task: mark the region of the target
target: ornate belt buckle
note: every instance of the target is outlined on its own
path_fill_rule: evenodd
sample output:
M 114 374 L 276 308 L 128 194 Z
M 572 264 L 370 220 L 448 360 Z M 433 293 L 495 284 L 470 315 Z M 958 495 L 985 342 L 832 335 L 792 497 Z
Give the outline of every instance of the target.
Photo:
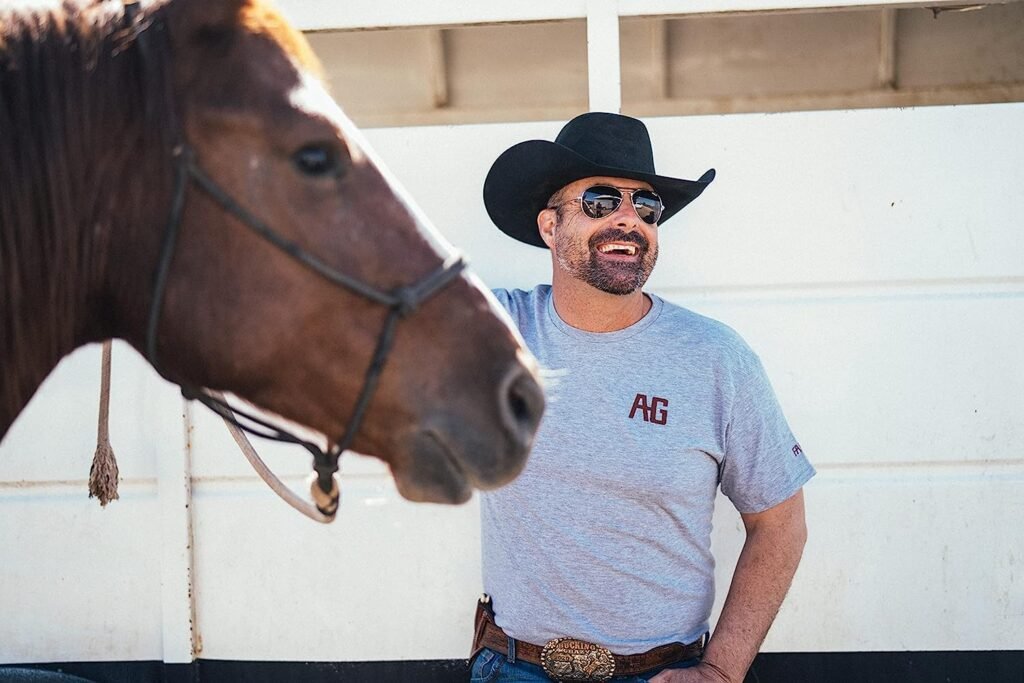
M 615 670 L 614 656 L 608 649 L 589 642 L 567 637 L 550 640 L 543 648 L 541 654 L 542 667 L 548 676 L 557 681 L 603 681 L 611 679 Z

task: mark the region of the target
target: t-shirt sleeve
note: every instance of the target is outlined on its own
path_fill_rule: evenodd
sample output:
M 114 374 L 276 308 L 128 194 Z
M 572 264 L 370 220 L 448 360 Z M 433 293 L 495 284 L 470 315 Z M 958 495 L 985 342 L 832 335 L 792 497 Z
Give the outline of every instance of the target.
M 764 511 L 786 500 L 794 494 L 814 475 L 815 471 L 789 428 L 763 367 L 755 358 L 749 373 L 739 380 L 726 429 L 726 442 L 725 455 L 721 467 L 721 489 L 741 513 L 752 513 Z
M 502 288 L 494 288 L 490 290 L 500 304 L 511 314 L 512 299 L 509 290 Z

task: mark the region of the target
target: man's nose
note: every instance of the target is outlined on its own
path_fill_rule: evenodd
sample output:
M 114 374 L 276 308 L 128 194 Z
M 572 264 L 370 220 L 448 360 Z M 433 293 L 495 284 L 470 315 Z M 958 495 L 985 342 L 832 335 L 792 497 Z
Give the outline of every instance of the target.
M 632 199 L 630 195 L 625 195 L 617 208 L 613 218 L 616 225 L 623 228 L 640 229 L 639 224 L 640 220 L 632 203 Z

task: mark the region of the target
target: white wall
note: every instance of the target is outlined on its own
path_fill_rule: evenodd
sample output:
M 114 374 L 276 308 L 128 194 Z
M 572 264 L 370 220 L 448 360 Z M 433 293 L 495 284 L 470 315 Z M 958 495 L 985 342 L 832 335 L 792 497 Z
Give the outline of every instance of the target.
M 1024 104 L 650 119 L 659 171 L 693 178 L 712 165 L 720 175 L 704 196 L 663 228 L 653 291 L 735 326 L 762 356 L 796 433 L 820 473 L 807 488 L 810 540 L 794 588 L 764 648 L 773 651 L 1024 649 L 1024 539 L 1015 522 L 1024 515 L 1024 351 L 1024 192 Z M 116 349 L 112 436 L 123 474 L 122 499 L 103 510 L 86 498 L 85 480 L 92 455 L 99 355 L 94 346 L 66 360 L 0 446 L 0 547 L 4 548 L 0 603 L 0 662 L 188 658 L 187 569 L 186 512 L 178 507 L 190 443 L 194 545 L 193 564 L 199 656 L 228 659 L 351 660 L 454 658 L 467 655 L 472 604 L 479 590 L 477 508 L 405 504 L 375 461 L 345 456 L 340 520 L 327 528 L 302 519 L 255 479 L 219 424 L 197 408 L 191 439 L 184 439 L 177 392 L 154 376 L 134 352 Z M 525 287 L 548 277 L 547 253 L 507 240 L 488 222 L 479 189 L 491 160 L 517 140 L 554 137 L 559 123 L 370 130 L 367 136 L 447 236 L 467 252 L 476 271 L 491 285 Z M 721 595 L 742 539 L 736 514 L 722 501 L 714 535 Z M 302 453 L 273 447 L 269 461 L 297 486 L 309 466 Z

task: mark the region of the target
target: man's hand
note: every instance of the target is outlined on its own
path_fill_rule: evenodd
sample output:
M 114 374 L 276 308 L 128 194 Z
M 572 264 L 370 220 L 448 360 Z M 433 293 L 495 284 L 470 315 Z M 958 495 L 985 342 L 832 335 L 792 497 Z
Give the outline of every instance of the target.
M 665 670 L 650 679 L 650 683 L 732 683 L 723 671 L 714 665 L 704 662 L 694 667 L 682 669 L 673 669 Z
M 698 666 L 687 669 L 666 670 L 649 680 L 658 683 L 741 683 L 761 644 L 791 583 L 806 540 L 806 529 L 802 489 L 785 501 L 760 513 L 741 514 L 747 535 L 715 632 L 704 651 L 704 660 Z

